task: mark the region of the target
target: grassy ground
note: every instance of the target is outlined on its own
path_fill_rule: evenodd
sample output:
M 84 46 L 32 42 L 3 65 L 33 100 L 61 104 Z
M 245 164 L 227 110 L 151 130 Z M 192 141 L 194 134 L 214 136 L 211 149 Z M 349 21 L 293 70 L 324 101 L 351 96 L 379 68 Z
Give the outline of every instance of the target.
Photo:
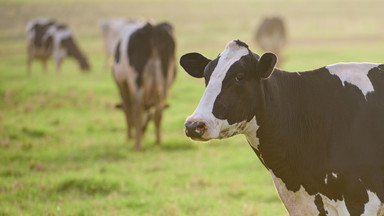
M 187 116 L 193 112 L 204 90 L 203 81 L 189 78 L 179 67 L 179 74 L 170 94 L 169 101 L 170 107 L 166 112 L 163 124 L 163 146 L 153 146 L 155 138 L 152 125 L 144 138 L 144 152 L 133 151 L 133 142 L 125 140 L 123 113 L 113 107 L 120 100 L 110 73 L 103 68 L 104 58 L 97 22 L 102 17 L 151 17 L 157 20 L 167 20 L 174 24 L 178 43 L 177 57 L 189 51 L 199 51 L 212 58 L 224 49 L 225 44 L 232 39 L 243 39 L 254 51 L 259 52 L 252 39 L 253 31 L 264 15 L 279 14 L 285 18 L 289 29 L 290 43 L 285 52 L 283 68 L 294 71 L 310 69 L 342 61 L 359 61 L 384 62 L 384 16 L 380 9 L 384 6 L 382 1 L 306 1 L 302 0 L 286 1 L 270 1 L 168 0 L 112 1 L 70 0 L 61 2 L 44 0 L 29 1 L 25 0 L 0 1 L 0 215 L 215 215 L 261 215 L 274 216 L 287 214 L 277 195 L 268 172 L 262 166 L 242 136 L 206 143 L 194 143 L 184 136 L 183 122 Z M 80 73 L 76 64 L 68 59 L 64 64 L 61 73 L 55 73 L 54 65 L 50 63 L 48 73 L 44 74 L 39 63 L 34 63 L 31 76 L 26 76 L 24 29 L 26 21 L 37 16 L 47 16 L 68 22 L 75 30 L 80 46 L 90 57 L 93 72 L 86 74 Z

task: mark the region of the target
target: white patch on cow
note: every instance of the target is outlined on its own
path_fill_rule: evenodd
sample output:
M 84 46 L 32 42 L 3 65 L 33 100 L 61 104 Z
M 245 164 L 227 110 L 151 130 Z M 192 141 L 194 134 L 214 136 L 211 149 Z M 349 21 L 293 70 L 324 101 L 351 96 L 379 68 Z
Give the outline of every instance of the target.
M 334 200 L 330 199 L 326 196 L 322 194 L 318 193 L 321 197 L 324 205 L 324 209 L 329 213 L 326 215 L 333 215 L 344 216 L 348 216 L 350 215 L 347 209 L 344 199 L 342 200 Z
M 288 190 L 284 182 L 279 178 L 275 176 L 272 170 L 269 170 L 271 174 L 276 188 L 280 198 L 288 211 L 290 216 L 316 215 L 320 215 L 316 205 L 315 204 L 315 196 L 311 195 L 309 195 L 305 189 L 301 186 L 299 190 L 295 192 Z
M 374 91 L 373 85 L 372 84 L 368 76 L 368 72 L 373 68 L 378 66 L 380 64 L 368 63 L 339 63 L 327 66 L 326 67 L 330 73 L 334 75 L 338 76 L 341 81 L 343 86 L 345 85 L 345 81 L 359 88 L 365 97 L 369 93 Z
M 324 181 L 325 181 L 325 184 L 327 184 L 328 179 L 328 175 L 327 173 Z
M 302 185 L 299 190 L 295 192 L 288 190 L 284 182 L 279 178 L 275 176 L 272 170 L 269 170 L 271 174 L 276 188 L 281 199 L 285 206 L 291 216 L 314 215 L 319 215 L 319 212 L 315 203 L 315 196 L 320 194 L 324 205 L 324 209 L 329 213 L 326 215 L 331 215 L 348 216 L 350 215 L 348 211 L 344 200 L 333 200 L 318 192 L 316 195 L 309 195 Z
M 234 41 L 230 41 L 227 45 L 224 51 L 220 54 L 220 58 L 218 62 L 216 67 L 212 73 L 209 83 L 206 90 L 203 95 L 198 106 L 194 112 L 191 116 L 187 118 L 187 121 L 202 121 L 206 123 L 207 131 L 203 134 L 202 138 L 204 139 L 219 138 L 220 132 L 222 130 L 230 130 L 231 125 L 229 125 L 227 121 L 218 119 L 213 115 L 213 106 L 215 101 L 221 90 L 222 82 L 225 77 L 227 72 L 232 64 L 239 60 L 242 57 L 249 54 L 248 48 L 239 45 Z
M 333 173 L 332 171 L 332 175 L 335 179 L 336 178 L 338 177 L 337 173 Z
M 259 150 L 258 148 L 260 143 L 259 144 L 259 140 L 256 135 L 256 134 L 258 127 L 258 126 L 255 115 L 252 120 L 249 122 L 248 122 L 246 127 L 243 133 L 246 137 L 250 145 L 256 149 Z
M 362 215 L 363 216 L 379 215 L 380 216 L 384 215 L 384 208 L 383 204 L 375 193 L 368 190 L 367 192 L 369 200 L 365 205 L 364 207 L 364 211 Z

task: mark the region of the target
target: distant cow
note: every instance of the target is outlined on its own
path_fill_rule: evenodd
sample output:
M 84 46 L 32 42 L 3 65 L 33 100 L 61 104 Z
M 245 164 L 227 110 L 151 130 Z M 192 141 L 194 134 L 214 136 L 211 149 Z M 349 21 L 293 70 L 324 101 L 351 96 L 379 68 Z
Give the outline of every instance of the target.
M 26 29 L 27 35 L 27 39 L 28 47 L 27 51 L 28 55 L 27 64 L 29 74 L 31 65 L 33 59 L 38 59 L 42 61 L 43 65 L 44 71 L 46 71 L 46 64 L 47 60 L 51 57 L 53 58 L 56 64 L 58 70 L 60 70 L 60 67 L 63 60 L 68 56 L 75 58 L 79 64 L 82 70 L 86 71 L 90 68 L 86 58 L 79 49 L 75 42 L 73 33 L 71 29 L 65 25 L 57 22 L 53 20 L 46 18 L 37 18 L 28 22 Z
M 222 139 L 243 133 L 258 157 L 271 174 L 278 193 L 290 215 L 300 216 L 315 215 L 347 215 L 384 216 L 384 64 L 362 63 L 340 63 L 305 72 L 287 72 L 275 68 L 277 57 L 271 53 L 266 53 L 260 57 L 251 51 L 246 44 L 240 41 L 231 41 L 216 59 L 211 60 L 198 53 L 190 53 L 182 56 L 180 62 L 182 66 L 191 76 L 205 79 L 206 90 L 194 113 L 186 121 L 186 135 L 196 140 Z
M 262 21 L 257 30 L 256 35 L 256 40 L 258 44 L 263 51 L 267 51 L 272 52 L 279 57 L 280 57 L 280 61 L 279 61 L 281 64 L 281 52 L 286 43 L 286 31 L 284 21 L 279 17 L 269 17 L 271 18 L 266 18 Z
M 156 129 L 156 143 L 160 144 L 160 125 L 163 111 L 166 106 L 166 100 L 167 92 L 174 80 L 176 75 L 175 54 L 175 44 L 172 26 L 167 23 L 163 23 L 155 25 L 147 22 L 136 22 L 125 26 L 122 38 L 118 43 L 116 47 L 115 58 L 113 69 L 113 74 L 116 82 L 119 88 L 123 103 L 123 108 L 126 116 L 127 130 L 127 137 L 132 138 L 132 129 L 135 128 L 136 138 L 136 143 L 135 148 L 141 149 L 141 138 L 149 119 L 153 117 Z
M 109 61 L 110 61 L 115 51 L 116 46 L 121 37 L 122 33 L 123 33 L 124 27 L 129 21 L 125 19 L 120 19 L 114 18 L 116 19 L 104 19 L 99 22 L 99 24 L 103 38 L 104 42 L 106 56 L 105 61 L 105 66 L 107 69 L 110 65 Z

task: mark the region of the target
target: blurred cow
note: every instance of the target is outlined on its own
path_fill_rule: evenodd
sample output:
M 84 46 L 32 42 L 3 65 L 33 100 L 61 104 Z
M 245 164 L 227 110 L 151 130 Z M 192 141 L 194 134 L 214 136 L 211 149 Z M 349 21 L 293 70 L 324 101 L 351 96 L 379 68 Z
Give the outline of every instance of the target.
M 116 19 L 106 19 L 100 20 L 99 24 L 104 41 L 105 51 L 106 55 L 105 62 L 105 66 L 107 69 L 110 65 L 110 60 L 112 57 L 114 53 L 117 43 L 121 36 L 124 29 L 124 26 L 130 22 L 125 19 L 120 19 L 114 18 Z
M 73 33 L 71 29 L 65 25 L 57 22 L 53 20 L 46 18 L 37 18 L 28 22 L 26 29 L 28 46 L 27 51 L 28 55 L 27 64 L 29 74 L 31 65 L 33 59 L 37 59 L 41 60 L 43 64 L 44 72 L 46 71 L 46 63 L 49 58 L 52 57 L 56 64 L 58 72 L 61 66 L 62 61 L 68 56 L 75 58 L 83 71 L 88 71 L 90 67 L 86 58 L 82 52 L 79 49 L 74 39 Z
M 280 17 L 271 17 L 269 18 L 265 18 L 261 23 L 256 33 L 256 40 L 259 46 L 263 51 L 267 51 L 272 52 L 278 56 L 279 58 L 279 62 L 281 63 L 282 61 L 281 52 L 286 43 L 286 31 L 285 27 L 284 22 Z
M 113 75 L 119 89 L 123 103 L 123 108 L 125 113 L 127 126 L 127 135 L 128 139 L 132 137 L 132 129 L 135 128 L 136 149 L 141 149 L 141 138 L 150 119 L 153 118 L 156 130 L 156 143 L 160 145 L 160 126 L 163 111 L 166 107 L 166 99 L 167 93 L 176 76 L 175 53 L 175 44 L 172 25 L 165 23 L 161 23 L 156 25 L 148 22 L 137 21 L 127 24 L 124 28 L 122 39 L 117 42 L 115 53 L 115 59 L 113 69 Z

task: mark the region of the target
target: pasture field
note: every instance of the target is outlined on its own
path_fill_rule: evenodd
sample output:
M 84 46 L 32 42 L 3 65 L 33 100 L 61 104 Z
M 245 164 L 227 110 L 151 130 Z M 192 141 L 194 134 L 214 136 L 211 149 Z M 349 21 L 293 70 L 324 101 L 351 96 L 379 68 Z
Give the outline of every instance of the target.
M 104 68 L 104 57 L 102 41 L 98 27 L 98 20 L 105 17 L 142 17 L 171 22 L 175 27 L 177 43 L 177 58 L 187 52 L 198 51 L 213 59 L 224 49 L 227 42 L 233 39 L 240 39 L 248 43 L 253 51 L 261 54 L 253 40 L 254 29 L 264 16 L 277 15 L 284 17 L 288 28 L 289 44 L 284 53 L 285 61 L 282 68 L 291 71 L 312 69 L 333 63 L 354 61 L 384 62 L 384 1 L 342 0 L 309 1 L 301 0 L 241 0 L 237 1 L 221 0 L 104 0 L 73 0 L 61 1 L 39 0 L 0 0 L 0 215 L 156 215 L 163 216 L 200 215 L 205 216 L 218 215 L 271 216 L 288 215 L 277 195 L 268 171 L 261 164 L 242 135 L 225 140 L 214 140 L 207 143 L 193 142 L 185 137 L 183 124 L 186 117 L 192 113 L 204 91 L 204 81 L 191 78 L 179 66 L 177 79 L 171 90 L 168 101 L 170 105 L 165 114 L 162 126 L 163 142 L 161 146 L 154 146 L 154 128 L 152 123 L 144 139 L 144 150 L 140 152 L 133 150 L 134 141 L 126 141 L 123 113 L 113 107 L 120 99 L 110 71 Z M 50 61 L 48 73 L 43 74 L 40 62 L 34 62 L 30 77 L 26 73 L 26 46 L 24 29 L 27 21 L 38 16 L 47 16 L 69 23 L 74 30 L 81 49 L 88 55 L 92 68 L 91 73 L 81 73 L 74 61 L 66 60 L 59 74 Z

